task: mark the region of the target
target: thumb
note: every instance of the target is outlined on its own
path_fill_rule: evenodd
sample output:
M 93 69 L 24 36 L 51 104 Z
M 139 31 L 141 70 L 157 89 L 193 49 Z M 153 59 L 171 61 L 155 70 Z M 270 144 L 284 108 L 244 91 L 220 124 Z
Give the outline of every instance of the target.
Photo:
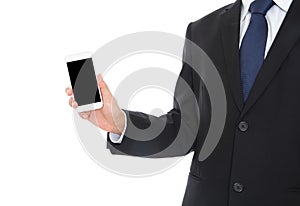
M 103 79 L 102 75 L 100 74 L 98 74 L 97 77 L 98 85 L 100 89 L 103 96 L 111 95 L 110 91 L 107 85 Z

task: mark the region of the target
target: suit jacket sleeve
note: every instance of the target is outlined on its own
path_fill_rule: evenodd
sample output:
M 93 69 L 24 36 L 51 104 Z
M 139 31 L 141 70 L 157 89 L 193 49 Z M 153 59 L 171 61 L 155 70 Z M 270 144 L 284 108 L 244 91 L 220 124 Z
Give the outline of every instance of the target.
M 194 94 L 193 75 L 193 70 L 186 62 L 187 58 L 191 58 L 189 46 L 189 41 L 185 41 L 183 56 L 183 64 L 182 69 L 176 83 L 174 98 L 173 109 L 166 114 L 159 117 L 154 116 L 140 112 L 123 110 L 126 114 L 127 118 L 127 126 L 125 134 L 121 144 L 112 143 L 109 137 L 109 132 L 107 136 L 107 147 L 112 154 L 128 155 L 135 156 L 156 158 L 163 157 L 183 156 L 195 149 L 196 142 L 199 125 L 199 108 Z M 190 30 L 191 24 L 189 24 L 186 34 L 186 39 L 190 40 L 191 38 Z

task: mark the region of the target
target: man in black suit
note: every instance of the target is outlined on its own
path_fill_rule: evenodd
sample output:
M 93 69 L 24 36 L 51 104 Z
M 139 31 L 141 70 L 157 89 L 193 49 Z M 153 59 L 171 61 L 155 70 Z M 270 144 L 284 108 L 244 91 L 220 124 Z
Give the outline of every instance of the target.
M 238 0 L 234 3 L 224 7 L 189 25 L 187 31 L 187 38 L 203 49 L 216 66 L 224 84 L 227 102 L 227 113 L 225 125 L 220 141 L 212 154 L 205 161 L 199 161 L 198 157 L 207 133 L 211 118 L 211 106 L 207 90 L 201 79 L 189 65 L 184 63 L 180 75 L 188 84 L 196 97 L 201 117 L 201 121 L 196 138 L 191 147 L 169 156 L 183 155 L 190 152 L 194 152 L 183 204 L 189 206 L 300 206 L 300 94 L 300 1 L 284 0 L 271 1 L 267 0 Z M 104 101 L 104 108 L 80 115 L 89 120 L 104 130 L 121 135 L 119 143 L 109 135 L 108 146 L 112 153 L 120 151 L 130 155 L 141 156 L 148 156 L 151 152 L 159 150 L 167 142 L 173 142 L 181 123 L 181 113 L 178 103 L 174 100 L 174 107 L 169 113 L 158 118 L 152 117 L 152 121 L 166 120 L 166 126 L 154 141 L 136 141 L 127 136 L 125 125 L 125 118 L 129 119 L 139 128 L 149 128 L 149 115 L 138 112 L 125 111 L 125 116 L 110 93 L 106 84 L 99 75 L 98 79 Z M 118 121 L 114 121 L 110 107 L 114 109 Z M 76 104 L 71 97 L 70 104 L 76 108 Z M 72 91 L 68 87 L 67 94 L 72 96 Z M 175 96 L 180 93 L 176 85 Z M 189 101 L 188 97 L 183 97 L 182 101 Z M 192 134 L 186 131 L 186 138 Z

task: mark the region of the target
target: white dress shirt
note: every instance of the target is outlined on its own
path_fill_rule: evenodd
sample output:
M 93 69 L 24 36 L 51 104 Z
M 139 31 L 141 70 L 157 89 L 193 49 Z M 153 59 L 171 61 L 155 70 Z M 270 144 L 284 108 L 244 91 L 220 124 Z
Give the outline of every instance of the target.
M 269 9 L 265 16 L 267 21 L 268 27 L 268 35 L 266 45 L 265 53 L 265 57 L 266 57 L 278 32 L 293 0 L 273 0 L 275 4 Z M 239 46 L 241 46 L 242 41 L 245 34 L 249 25 L 251 17 L 251 12 L 250 14 L 249 8 L 251 4 L 251 3 L 256 0 L 242 0 L 241 12 L 240 23 L 240 33 Z M 121 136 L 117 134 L 111 133 L 109 133 L 109 137 L 112 142 L 115 143 L 121 143 L 123 139 L 127 126 L 127 124 L 126 115 L 124 111 L 125 119 L 125 126 Z
M 273 0 L 275 4 L 270 8 L 266 14 L 266 18 L 268 26 L 268 35 L 266 45 L 265 53 L 265 57 L 266 57 L 271 46 L 279 30 L 282 23 L 291 4 L 293 0 Z M 242 41 L 245 34 L 249 25 L 251 17 L 251 14 L 249 10 L 251 3 L 255 1 L 253 0 L 242 0 L 241 14 L 240 23 L 240 42 L 239 46 L 241 46 Z
M 117 134 L 113 133 L 109 133 L 109 137 L 112 142 L 115 143 L 121 143 L 123 139 L 127 126 L 127 117 L 124 111 L 123 111 L 125 118 L 124 130 L 122 131 L 121 136 Z

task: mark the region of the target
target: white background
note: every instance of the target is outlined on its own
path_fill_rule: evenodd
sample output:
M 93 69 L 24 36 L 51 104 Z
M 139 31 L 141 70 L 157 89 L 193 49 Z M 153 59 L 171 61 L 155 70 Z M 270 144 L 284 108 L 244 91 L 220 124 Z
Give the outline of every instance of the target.
M 104 169 L 91 160 L 79 143 L 73 123 L 73 111 L 68 105 L 68 99 L 64 92 L 66 86 L 69 86 L 69 79 L 64 59 L 65 55 L 86 51 L 94 52 L 104 44 L 120 36 L 134 32 L 143 31 L 162 31 L 172 33 L 183 37 L 188 23 L 194 21 L 234 0 L 186 0 L 182 1 L 166 0 L 143 1 L 139 0 L 124 1 L 120 0 L 94 1 L 89 0 L 81 1 L 74 0 L 70 1 L 57 0 L 47 1 L 29 0 L 25 1 L 1 1 L 0 8 L 0 67 L 1 71 L 0 80 L 0 122 L 0 205 L 6 206 L 13 205 L 92 205 L 129 205 L 133 206 L 150 205 L 181 205 L 185 189 L 191 158 L 191 154 L 185 157 L 181 162 L 171 169 L 158 175 L 144 178 L 133 178 L 116 175 Z M 152 105 L 141 98 L 135 98 L 134 105 Z M 172 98 L 163 98 L 167 100 L 158 103 L 163 107 L 172 105 Z M 113 88 L 119 83 L 111 78 L 107 78 L 107 84 Z M 181 68 L 180 63 L 173 70 L 178 74 Z M 122 75 L 115 78 L 122 79 Z

